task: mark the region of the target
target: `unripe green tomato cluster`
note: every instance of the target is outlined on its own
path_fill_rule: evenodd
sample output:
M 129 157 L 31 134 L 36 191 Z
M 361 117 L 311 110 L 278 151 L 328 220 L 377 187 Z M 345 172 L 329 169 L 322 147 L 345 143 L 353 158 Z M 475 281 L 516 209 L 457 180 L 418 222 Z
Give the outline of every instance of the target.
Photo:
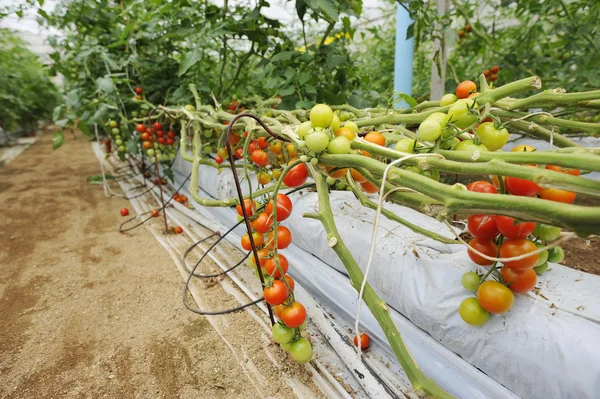
M 335 154 L 345 154 L 349 153 L 351 148 L 349 140 L 345 137 L 335 137 L 331 134 L 340 128 L 340 118 L 333 111 L 330 107 L 324 104 L 317 104 L 310 110 L 310 120 L 302 123 L 297 129 L 298 138 L 303 141 L 303 146 L 297 145 L 299 149 L 305 145 L 308 150 L 317 154 L 326 150 L 330 153 Z M 345 126 L 354 131 L 358 131 L 358 126 L 352 122 L 346 122 Z

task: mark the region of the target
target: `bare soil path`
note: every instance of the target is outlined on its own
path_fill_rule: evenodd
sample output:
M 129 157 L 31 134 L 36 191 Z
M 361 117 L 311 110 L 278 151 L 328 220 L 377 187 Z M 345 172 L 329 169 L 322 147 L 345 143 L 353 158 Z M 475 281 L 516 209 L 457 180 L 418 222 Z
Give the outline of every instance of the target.
M 121 220 L 118 209 L 128 206 L 127 200 L 117 198 L 105 199 L 101 186 L 87 184 L 86 177 L 99 174 L 99 167 L 87 139 L 72 140 L 54 153 L 51 147 L 51 134 L 45 134 L 40 140 L 7 166 L 0 168 L 0 325 L 0 398 L 177 398 L 247 398 L 265 396 L 285 398 L 294 396 L 288 386 L 272 388 L 264 395 L 254 395 L 247 376 L 232 356 L 231 350 L 207 320 L 184 309 L 181 301 L 182 279 L 168 254 L 144 228 L 138 229 L 135 235 L 121 234 L 116 230 Z M 304 369 L 295 371 L 308 382 Z M 275 380 L 278 372 L 270 371 Z

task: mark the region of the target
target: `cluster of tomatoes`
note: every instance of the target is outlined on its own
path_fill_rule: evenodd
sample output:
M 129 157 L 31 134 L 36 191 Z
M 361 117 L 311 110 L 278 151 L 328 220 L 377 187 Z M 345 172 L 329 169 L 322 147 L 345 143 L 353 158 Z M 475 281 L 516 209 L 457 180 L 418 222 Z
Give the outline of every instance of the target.
M 474 272 L 466 272 L 460 280 L 465 289 L 476 292 L 476 298 L 468 298 L 461 303 L 459 313 L 464 321 L 475 326 L 482 326 L 489 318 L 489 314 L 500 314 L 510 310 L 514 301 L 514 293 L 523 294 L 533 289 L 537 281 L 537 277 L 548 270 L 548 263 L 560 263 L 564 258 L 564 251 L 558 246 L 539 252 L 543 248 L 550 242 L 559 238 L 561 231 L 559 227 L 538 223 L 516 220 L 511 217 L 500 215 L 470 215 L 467 224 L 467 229 L 474 238 L 469 242 L 468 256 L 478 266 L 492 267 L 484 276 Z M 469 191 L 497 194 L 499 188 L 503 186 L 511 195 L 526 196 L 538 196 L 547 200 L 570 203 L 575 199 L 575 193 L 556 189 L 542 189 L 532 181 L 513 177 L 505 177 L 502 186 L 496 176 L 493 184 L 485 181 L 477 181 L 466 186 Z M 565 170 L 555 165 L 545 165 L 546 169 L 578 175 L 579 170 Z M 471 248 L 491 258 L 511 259 L 503 262 L 501 268 L 495 260 L 488 259 L 471 250 Z M 518 146 L 513 151 L 530 151 L 535 149 L 527 146 Z M 495 280 L 485 281 L 490 274 Z
M 498 75 L 500 68 L 499 66 L 493 66 L 489 69 L 483 70 L 483 74 L 488 82 L 494 82 L 498 80 Z
M 166 161 L 175 159 L 177 151 L 175 147 L 176 139 L 176 135 L 174 131 L 170 129 L 165 133 L 162 123 L 156 121 L 151 127 L 141 123 L 137 124 L 135 128 L 138 133 L 142 144 L 142 148 L 146 151 L 146 155 L 151 158 L 152 161 Z
M 292 241 L 292 235 L 288 228 L 278 224 L 290 216 L 293 209 L 292 201 L 286 194 L 277 194 L 275 202 L 272 198 L 267 204 L 262 212 L 258 212 L 256 202 L 246 199 L 243 206 L 237 205 L 236 209 L 239 216 L 243 217 L 245 211 L 253 228 L 252 239 L 257 251 L 259 265 L 265 281 L 263 294 L 266 302 L 273 306 L 273 310 L 279 321 L 272 327 L 273 339 L 298 362 L 305 363 L 311 360 L 313 353 L 312 346 L 308 340 L 300 335 L 305 328 L 306 311 L 303 305 L 295 300 L 293 292 L 295 283 L 292 277 L 287 274 L 289 263 L 286 257 L 278 251 L 288 247 Z M 241 245 L 245 250 L 252 251 L 250 235 L 246 234 L 241 238 Z M 247 264 L 258 273 L 254 254 L 251 253 Z
M 471 25 L 467 24 L 466 24 L 462 30 L 461 28 L 458 32 L 458 37 L 461 39 L 465 37 L 465 35 L 466 35 L 472 31 L 472 29 Z
M 114 141 L 114 143 L 117 148 L 118 153 L 124 154 L 126 150 L 125 143 L 124 145 L 125 139 L 124 135 L 119 127 L 119 123 L 115 120 L 111 119 L 108 123 L 108 127 L 109 129 L 110 135 Z M 110 153 L 111 149 L 110 141 L 106 146 L 106 151 Z
M 134 89 L 134 91 L 136 94 L 136 99 L 141 101 L 143 98 L 142 93 L 143 95 L 143 91 L 142 87 L 138 86 L 137 85 Z
M 175 193 L 173 196 L 173 200 L 185 206 L 185 207 L 189 207 L 188 197 L 179 193 Z

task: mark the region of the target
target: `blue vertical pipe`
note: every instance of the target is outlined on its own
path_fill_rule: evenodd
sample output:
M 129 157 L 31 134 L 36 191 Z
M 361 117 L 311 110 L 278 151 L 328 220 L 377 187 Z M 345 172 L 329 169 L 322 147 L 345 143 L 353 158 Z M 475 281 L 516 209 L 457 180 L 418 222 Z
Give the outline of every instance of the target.
M 403 93 L 411 95 L 412 91 L 413 59 L 414 47 L 414 38 L 406 39 L 408 27 L 413 23 L 407 11 L 402 6 L 398 5 L 397 8 L 396 33 L 395 52 L 394 77 L 394 88 L 395 92 Z M 397 106 L 408 107 L 407 103 L 400 99 L 396 104 Z

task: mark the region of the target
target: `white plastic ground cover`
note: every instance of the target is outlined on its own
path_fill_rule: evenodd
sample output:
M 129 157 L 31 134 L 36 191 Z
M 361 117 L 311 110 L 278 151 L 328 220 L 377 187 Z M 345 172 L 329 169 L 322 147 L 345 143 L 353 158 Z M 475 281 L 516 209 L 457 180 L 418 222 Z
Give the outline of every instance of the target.
M 409 333 L 401 329 L 413 354 L 423 369 L 449 391 L 459 397 L 509 397 L 510 393 L 502 385 L 521 397 L 532 398 L 596 398 L 600 389 L 600 346 L 596 342 L 600 334 L 600 308 L 596 293 L 600 285 L 600 277 L 557 265 L 539 280 L 540 296 L 519 296 L 509 314 L 494 317 L 483 328 L 473 328 L 463 323 L 457 312 L 460 302 L 470 295 L 460 286 L 460 277 L 464 272 L 475 269 L 462 246 L 438 244 L 382 217 L 377 248 L 369 281 L 387 303 L 401 314 L 395 314 L 395 320 L 404 315 L 419 328 Z M 332 194 L 332 206 L 339 231 L 361 266 L 366 265 L 374 212 L 361 206 L 351 193 L 337 192 Z M 342 264 L 327 244 L 324 230 L 318 221 L 301 218 L 302 212 L 315 212 L 316 194 L 294 195 L 294 211 L 286 225 L 291 229 L 296 245 L 338 271 L 345 272 Z M 333 290 L 332 284 L 320 280 L 321 266 L 308 257 L 300 257 L 301 269 L 307 271 L 307 282 L 319 287 L 324 298 L 341 304 L 348 315 L 354 315 L 354 306 L 340 296 L 352 291 L 349 284 L 343 292 Z M 217 172 L 210 167 L 201 167 L 199 186 L 216 198 L 236 197 L 230 171 Z M 444 225 L 404 207 L 387 204 L 387 208 L 416 224 L 443 234 L 449 233 Z M 190 164 L 179 160 L 175 166 L 179 181 L 190 172 Z M 494 385 L 478 368 L 498 383 Z M 232 223 L 236 212 L 230 211 Z

